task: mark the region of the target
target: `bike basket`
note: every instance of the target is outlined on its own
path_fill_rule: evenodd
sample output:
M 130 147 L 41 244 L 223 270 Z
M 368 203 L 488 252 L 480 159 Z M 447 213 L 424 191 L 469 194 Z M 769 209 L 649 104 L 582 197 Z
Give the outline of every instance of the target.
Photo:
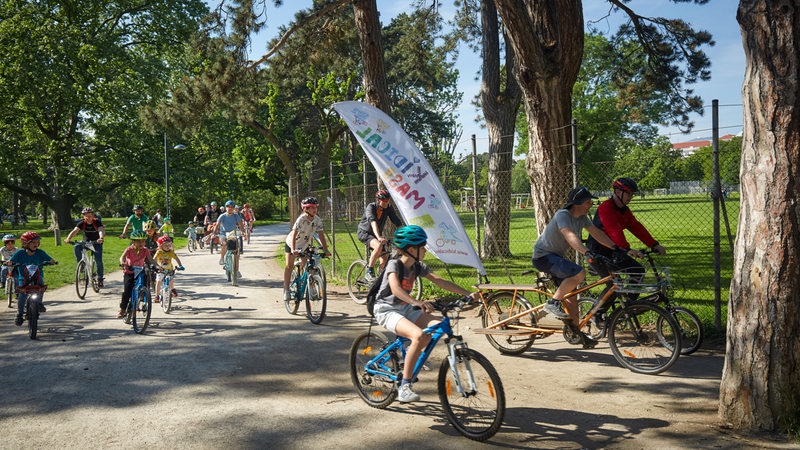
M 235 230 L 226 233 L 226 240 L 237 240 L 241 236 L 241 232 L 239 230 Z
M 659 269 L 659 276 L 654 275 L 652 271 L 647 271 L 642 273 L 641 269 L 624 269 L 614 273 L 613 283 L 616 287 L 616 291 L 622 293 L 653 293 L 658 292 L 669 287 L 669 268 L 663 267 Z

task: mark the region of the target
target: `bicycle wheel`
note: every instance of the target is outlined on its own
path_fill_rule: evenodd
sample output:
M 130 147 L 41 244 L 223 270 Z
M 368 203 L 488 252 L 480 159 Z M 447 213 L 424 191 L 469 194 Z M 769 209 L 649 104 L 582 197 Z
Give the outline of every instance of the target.
M 224 260 L 224 265 L 223 267 L 225 271 L 226 275 L 227 281 L 230 282 L 232 281 L 231 274 L 231 268 L 232 264 L 231 257 L 231 251 L 227 251 Z
M 702 343 L 704 337 L 702 323 L 694 312 L 684 307 L 678 306 L 672 306 L 669 311 L 676 321 L 681 331 L 681 355 L 689 355 L 698 350 Z M 664 326 L 664 321 L 659 318 L 658 327 L 659 333 L 663 334 L 661 330 Z
M 189 253 L 193 253 L 194 249 L 194 240 L 190 239 L 189 240 L 187 246 Z
M 230 280 L 233 286 L 238 286 L 238 272 L 239 274 L 238 260 L 235 253 L 230 256 Z M 229 251 L 228 253 L 234 253 Z
M 290 278 L 289 290 L 290 294 L 290 300 L 284 300 L 284 304 L 286 309 L 289 314 L 295 315 L 299 308 L 300 299 L 298 298 L 297 279 L 297 270 L 292 270 Z
M 162 282 L 161 297 L 161 303 L 162 309 L 165 313 L 169 314 L 171 310 L 171 304 L 173 296 L 172 291 L 169 287 L 170 280 L 170 276 L 165 276 Z
M 484 441 L 494 436 L 502 424 L 505 411 L 505 398 L 503 386 L 498 374 L 487 358 L 472 349 L 458 348 L 456 352 L 456 367 L 452 367 L 449 357 L 444 359 L 439 371 L 438 382 L 439 397 L 448 421 L 465 437 L 478 441 Z
M 151 314 L 151 307 L 150 294 L 147 289 L 142 287 L 138 291 L 132 310 L 132 317 L 131 321 L 135 333 L 139 334 L 143 334 L 148 326 Z
M 97 267 L 95 261 L 92 261 L 90 265 L 91 267 L 91 282 L 92 288 L 95 293 L 99 293 L 100 289 L 97 271 Z
M 648 302 L 631 302 L 614 312 L 607 327 L 609 345 L 615 358 L 623 366 L 634 372 L 644 374 L 658 374 L 670 368 L 680 355 L 681 342 L 678 325 L 673 317 L 663 309 Z
M 89 281 L 89 278 L 85 261 L 81 260 L 78 264 L 76 270 L 75 280 L 75 284 L 77 295 L 80 299 L 85 299 Z
M 391 343 L 383 333 L 372 331 L 359 335 L 354 341 L 350 349 L 349 360 L 351 379 L 354 386 L 359 395 L 369 406 L 380 409 L 384 409 L 394 401 L 398 394 L 395 380 L 387 375 L 371 374 L 366 371 L 367 364 Z M 389 352 L 382 360 L 379 367 L 372 367 L 376 369 L 383 369 L 392 374 L 398 373 L 400 369 L 400 362 L 396 352 Z
M 594 320 L 589 320 L 584 327 L 581 328 L 581 331 L 596 340 L 603 338 L 606 332 L 605 327 L 597 327 Z M 597 300 L 591 297 L 581 297 L 578 301 L 580 319 L 582 320 L 594 306 L 597 302 Z
M 365 279 L 367 262 L 363 260 L 356 260 L 349 266 L 347 274 L 347 287 L 350 298 L 356 303 L 361 305 L 366 304 L 366 296 L 372 283 Z
M 503 326 L 496 329 L 500 332 L 493 334 L 486 334 L 487 339 L 492 346 L 504 354 L 521 354 L 530 348 L 535 339 L 535 335 L 514 328 L 515 325 L 531 327 L 536 325 L 536 319 L 532 313 L 514 320 Z M 518 294 L 516 298 L 512 292 L 497 292 L 488 299 L 487 304 L 488 311 L 482 311 L 482 326 L 486 328 L 495 323 L 517 314 L 531 309 L 530 303 Z
M 315 324 L 321 323 L 325 316 L 327 304 L 327 298 L 325 282 L 319 274 L 309 274 L 305 295 L 305 300 L 307 316 L 310 321 Z
M 26 300 L 26 304 L 28 327 L 28 332 L 30 339 L 35 340 L 37 336 L 38 326 L 39 311 L 37 302 L 31 302 L 29 296 Z

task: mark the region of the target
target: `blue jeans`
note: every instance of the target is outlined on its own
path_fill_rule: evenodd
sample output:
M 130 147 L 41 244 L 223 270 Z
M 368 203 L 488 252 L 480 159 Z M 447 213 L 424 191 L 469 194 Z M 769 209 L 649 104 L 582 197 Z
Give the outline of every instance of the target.
M 98 277 L 100 279 L 104 279 L 103 251 L 102 253 L 103 244 L 97 243 L 96 241 L 92 241 L 95 250 L 95 254 L 94 254 Z M 74 247 L 74 253 L 76 258 L 76 262 L 80 262 L 82 256 L 82 252 L 83 246 L 77 243 Z

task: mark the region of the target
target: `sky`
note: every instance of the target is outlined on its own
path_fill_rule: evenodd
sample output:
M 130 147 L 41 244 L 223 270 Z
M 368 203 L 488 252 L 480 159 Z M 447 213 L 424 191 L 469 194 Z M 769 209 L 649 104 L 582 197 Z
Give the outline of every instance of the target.
M 676 4 L 666 0 L 631 0 L 627 5 L 640 15 L 654 17 L 680 18 L 688 22 L 693 28 L 705 30 L 711 33 L 716 44 L 712 47 L 706 47 L 705 51 L 711 61 L 711 80 L 693 85 L 694 93 L 702 98 L 705 109 L 704 115 L 692 115 L 691 119 L 696 125 L 690 134 L 683 134 L 676 128 L 661 128 L 660 133 L 668 137 L 674 143 L 711 137 L 711 106 L 713 98 L 719 101 L 719 117 L 720 135 L 741 133 L 743 117 L 741 91 L 745 68 L 745 61 L 740 29 L 736 19 L 737 0 L 711 0 L 705 5 L 695 5 L 691 3 Z M 479 92 L 480 81 L 475 79 L 476 69 L 481 66 L 479 56 L 463 45 L 455 67 L 460 71 L 458 86 L 463 95 L 462 104 L 458 111 L 459 119 L 464 131 L 456 151 L 457 158 L 471 152 L 470 136 L 475 133 L 478 153 L 486 152 L 488 144 L 487 132 L 473 121 L 478 113 L 469 101 Z M 253 41 L 251 56 L 256 59 L 266 52 L 266 42 L 275 37 L 279 26 L 287 24 L 293 20 L 296 11 L 310 7 L 313 0 L 285 0 L 283 5 L 277 8 L 268 0 L 267 23 L 264 29 Z M 608 34 L 614 33 L 623 17 L 620 12 L 606 18 L 610 6 L 605 0 L 583 0 L 584 20 L 594 22 L 595 27 Z M 384 26 L 396 15 L 411 8 L 412 0 L 376 0 Z M 440 11 L 445 20 L 453 15 L 452 0 L 440 1 Z M 217 0 L 206 0 L 211 5 L 217 4 Z

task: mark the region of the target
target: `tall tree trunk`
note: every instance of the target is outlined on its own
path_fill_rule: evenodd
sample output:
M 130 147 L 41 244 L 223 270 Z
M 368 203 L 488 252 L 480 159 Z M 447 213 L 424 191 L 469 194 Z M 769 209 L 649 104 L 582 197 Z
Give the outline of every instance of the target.
M 800 11 L 795 3 L 784 0 L 740 0 L 737 17 L 741 27 L 746 55 L 746 71 L 743 90 L 744 124 L 740 177 L 741 203 L 728 310 L 727 350 L 720 391 L 719 418 L 737 429 L 753 430 L 796 429 L 800 424 L 800 266 L 800 182 L 798 176 L 800 157 L 800 59 Z
M 506 57 L 505 72 L 502 71 L 500 64 L 500 43 L 497 11 L 491 0 L 481 0 L 482 46 L 482 83 L 480 95 L 482 109 L 487 126 L 489 138 L 489 159 L 487 191 L 485 206 L 484 236 L 482 257 L 506 257 L 511 255 L 509 248 L 509 235 L 511 196 L 511 171 L 513 164 L 513 148 L 516 116 L 519 108 L 521 94 L 513 73 L 514 67 L 514 51 L 509 45 L 506 49 Z M 505 77 L 504 90 L 501 86 L 501 77 L 505 73 Z
M 358 33 L 364 67 L 364 76 L 363 80 L 366 102 L 380 109 L 386 113 L 391 115 L 391 105 L 388 92 L 381 35 L 381 28 L 376 0 L 354 0 L 353 5 L 356 25 Z
M 578 75 L 583 53 L 584 24 L 581 0 L 520 1 L 516 0 L 494 0 L 507 31 L 514 52 L 517 64 L 516 76 L 523 95 L 529 138 L 529 148 L 526 163 L 527 171 L 531 181 L 531 193 L 536 216 L 537 230 L 541 233 L 548 221 L 564 201 L 566 194 L 572 187 L 570 166 L 571 162 L 570 142 L 571 92 Z

